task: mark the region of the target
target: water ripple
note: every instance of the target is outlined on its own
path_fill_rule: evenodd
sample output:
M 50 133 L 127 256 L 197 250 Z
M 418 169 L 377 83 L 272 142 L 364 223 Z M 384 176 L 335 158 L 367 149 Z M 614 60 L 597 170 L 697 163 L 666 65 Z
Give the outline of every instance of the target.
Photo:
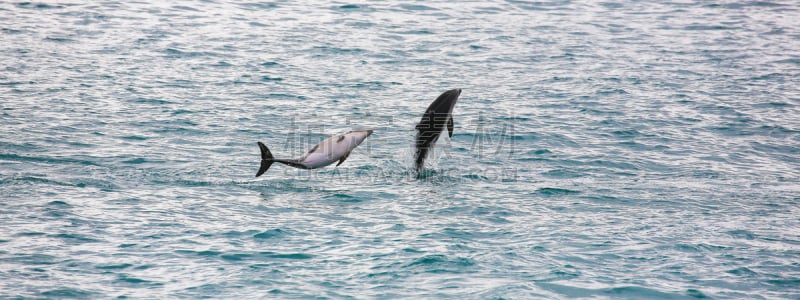
M 382 2 L 301 3 L 283 2 L 80 3 L 0 2 L 0 157 L 0 263 L 0 298 L 488 298 L 492 299 L 563 298 L 798 298 L 800 185 L 800 136 L 796 13 L 800 7 L 788 1 L 725 1 L 721 3 L 553 0 L 416 3 Z M 324 138 L 355 128 L 372 128 L 376 132 L 340 166 L 311 171 L 276 165 L 256 180 L 259 156 L 255 141 L 265 142 L 277 156 L 296 157 Z M 441 137 L 424 173 L 414 173 L 411 160 L 415 123 L 429 103 L 444 90 L 464 89 L 454 112 L 454 135 Z

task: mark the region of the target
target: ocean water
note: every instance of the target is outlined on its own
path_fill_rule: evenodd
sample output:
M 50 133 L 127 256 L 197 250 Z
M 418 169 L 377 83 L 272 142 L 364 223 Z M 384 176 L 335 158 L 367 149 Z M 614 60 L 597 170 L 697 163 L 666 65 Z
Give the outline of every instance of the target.
M 799 299 L 800 291 L 800 6 L 794 1 L 484 1 L 438 2 L 386 1 L 363 2 L 133 1 L 0 2 L 0 298 L 324 298 L 337 299 L 408 298 L 496 299 L 625 298 Z M 257 179 L 260 140 L 278 157 L 297 157 L 323 138 L 356 128 L 376 130 L 341 166 L 308 171 L 277 164 Z M 441 139 L 425 173 L 412 172 L 414 125 L 438 94 L 453 88 L 464 89 L 454 111 L 455 135 Z

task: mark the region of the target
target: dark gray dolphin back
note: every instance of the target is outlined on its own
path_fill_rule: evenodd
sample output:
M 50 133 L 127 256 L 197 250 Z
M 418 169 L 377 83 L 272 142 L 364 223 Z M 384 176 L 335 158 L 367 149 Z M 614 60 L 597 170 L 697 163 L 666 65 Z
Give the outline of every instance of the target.
M 444 128 L 448 128 L 449 135 L 452 137 L 453 124 L 452 117 L 452 110 L 460 95 L 462 89 L 453 89 L 443 93 L 435 100 L 430 105 L 427 109 L 416 127 L 417 133 L 415 141 L 415 165 L 418 172 L 421 172 L 424 166 L 424 162 L 428 154 L 430 149 L 438 139 Z

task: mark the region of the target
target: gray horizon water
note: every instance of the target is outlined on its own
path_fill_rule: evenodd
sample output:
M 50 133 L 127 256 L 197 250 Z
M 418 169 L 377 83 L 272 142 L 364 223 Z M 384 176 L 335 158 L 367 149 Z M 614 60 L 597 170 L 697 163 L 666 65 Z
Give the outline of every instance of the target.
M 0 16 L 0 298 L 467 298 L 471 299 L 590 298 L 708 298 L 797 299 L 800 294 L 800 5 L 790 1 L 560 1 L 416 2 L 236 2 L 232 1 L 118 2 L 1 2 Z M 254 178 L 260 160 L 256 141 L 263 141 L 277 157 L 295 157 L 326 137 L 362 127 L 376 130 L 342 165 L 308 172 L 276 164 L 262 177 Z M 410 170 L 414 127 L 427 106 L 441 93 L 452 88 L 464 89 L 454 111 L 455 135 L 440 140 L 426 172 L 419 178 Z

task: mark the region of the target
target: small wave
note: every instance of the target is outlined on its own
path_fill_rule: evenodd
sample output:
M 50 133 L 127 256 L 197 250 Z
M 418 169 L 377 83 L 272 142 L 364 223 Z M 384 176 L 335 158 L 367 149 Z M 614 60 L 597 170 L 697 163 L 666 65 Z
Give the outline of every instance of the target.
M 122 163 L 131 164 L 142 164 L 150 162 L 146 158 L 140 157 L 122 161 Z
M 120 138 L 122 139 L 134 141 L 143 141 L 148 139 L 148 137 L 136 135 L 128 135 L 126 136 L 121 136 Z
M 683 30 L 701 31 L 705 31 L 712 30 L 710 31 L 725 30 L 737 30 L 741 28 L 718 25 L 702 25 L 698 24 L 697 25 L 693 25 L 685 26 Z
M 274 239 L 283 237 L 287 235 L 287 232 L 279 228 L 275 228 L 277 229 L 273 229 L 261 232 L 257 234 L 253 235 L 253 238 L 258 239 Z
M 715 8 L 720 7 L 727 9 L 740 9 L 750 7 L 767 7 L 772 8 L 785 6 L 785 4 L 778 3 L 767 1 L 733 1 L 735 2 L 719 4 L 718 3 L 710 4 L 705 5 L 705 7 Z
M 168 48 L 164 50 L 168 57 L 173 58 L 185 58 L 208 57 L 220 57 L 223 56 L 215 52 L 203 51 L 185 51 L 173 48 Z
M 62 5 L 55 5 L 44 3 L 24 2 L 20 2 L 16 4 L 16 6 L 21 8 L 36 9 L 61 9 L 65 7 Z
M 729 231 L 728 234 L 735 238 L 740 239 L 752 240 L 756 238 L 755 234 L 749 231 L 745 230 L 732 230 L 734 231 Z
M 281 77 L 276 77 L 266 76 L 262 76 L 261 81 L 264 82 L 279 82 L 285 80 Z
M 76 244 L 93 243 L 102 242 L 100 240 L 83 235 L 79 234 L 60 233 L 58 234 L 50 235 L 50 237 L 58 238 L 63 240 L 68 243 L 72 244 Z
M 778 286 L 790 287 L 794 287 L 796 288 L 799 284 L 800 286 L 800 278 L 782 278 L 780 279 L 772 279 L 766 280 L 767 283 Z
M 586 174 L 577 170 L 558 168 L 560 169 L 555 169 L 540 173 L 544 176 L 555 178 L 562 178 L 560 179 L 569 178 L 579 178 L 588 176 Z
M 223 254 L 223 252 L 210 250 L 197 251 L 189 250 L 176 250 L 175 253 L 187 255 L 203 256 L 207 257 L 212 256 L 218 256 Z
M 16 236 L 23 237 L 36 236 L 42 236 L 46 235 L 46 233 L 40 232 L 20 232 L 13 235 Z
M 268 61 L 266 62 L 260 63 L 259 65 L 263 67 L 270 68 L 280 67 L 284 66 L 279 63 L 274 61 Z
M 209 257 L 217 257 L 223 260 L 230 261 L 257 261 L 281 259 L 302 260 L 311 259 L 315 257 L 314 255 L 305 253 L 288 253 L 266 252 L 252 252 L 232 253 L 210 250 L 197 251 L 189 250 L 178 250 L 174 253 L 194 256 Z
M 436 8 L 424 5 L 414 4 L 403 4 L 399 5 L 399 7 L 405 10 L 420 11 L 429 11 L 438 10 Z
M 41 293 L 42 296 L 50 298 L 69 298 L 82 299 L 91 298 L 99 295 L 91 291 L 73 288 L 55 288 L 57 289 L 48 290 Z
M 506 1 L 524 10 L 537 11 L 543 11 L 558 10 L 563 8 L 563 6 L 570 4 L 570 1 L 559 0 L 555 1 L 533 1 L 511 0 Z
M 621 95 L 628 94 L 630 93 L 623 89 L 601 89 L 596 91 L 596 94 L 601 95 L 612 95 L 617 94 Z
M 360 54 L 366 52 L 364 49 L 358 48 L 344 48 L 324 46 L 316 46 L 312 48 L 313 51 L 320 52 L 328 54 Z
M 7 28 L 2 28 L 0 31 L 5 34 L 20 34 L 25 32 L 25 31 L 17 29 Z
M 528 154 L 537 155 L 541 155 L 552 154 L 552 151 L 551 151 L 547 149 L 538 149 L 534 150 L 530 150 L 526 153 Z
M 39 156 L 26 156 L 14 154 L 10 154 L 0 153 L 0 160 L 16 161 L 31 162 L 40 162 L 50 164 L 77 164 L 87 166 L 101 166 L 98 164 L 91 160 L 63 157 Z
M 540 188 L 536 190 L 536 193 L 542 195 L 546 196 L 550 196 L 569 195 L 578 194 L 581 192 L 580 191 L 558 188 L 550 188 L 546 187 L 544 188 Z
M 175 5 L 171 7 L 173 8 L 171 9 L 178 10 L 188 11 L 195 12 L 199 12 L 199 10 L 195 8 L 187 6 L 181 5 Z
M 331 200 L 339 202 L 351 203 L 355 203 L 364 202 L 365 200 L 360 198 L 353 195 L 342 193 L 335 193 L 327 195 L 322 198 L 326 200 Z
M 410 35 L 430 35 L 434 34 L 434 32 L 430 30 L 425 29 L 421 29 L 419 30 L 412 30 L 397 32 L 395 32 L 399 34 Z
M 418 258 L 403 267 L 407 269 L 413 269 L 427 273 L 460 273 L 469 272 L 471 268 L 477 264 L 474 260 L 462 257 L 457 257 L 451 258 L 445 255 L 439 254 L 434 254 L 432 255 L 428 255 Z
M 136 97 L 129 100 L 130 103 L 143 104 L 165 105 L 174 104 L 173 102 L 164 99 L 150 98 L 146 98 Z
M 58 262 L 55 256 L 44 254 L 18 254 L 10 257 L 6 257 L 0 258 L 0 261 L 10 262 L 15 263 L 19 263 L 25 265 L 53 265 L 58 263 Z
M 120 275 L 115 281 L 115 282 L 120 283 L 136 285 L 155 286 L 159 286 L 163 285 L 163 283 L 147 280 L 135 277 L 133 277 L 125 275 Z
M 742 277 L 754 277 L 758 275 L 758 273 L 746 267 L 741 267 L 733 269 L 724 272 L 735 275 Z
M 281 93 L 270 93 L 265 96 L 266 98 L 271 99 L 277 99 L 298 100 L 304 100 L 308 98 L 306 97 L 301 95 L 297 95 Z
M 286 259 L 301 260 L 310 259 L 314 257 L 314 255 L 307 254 L 303 253 L 292 253 L 288 254 L 271 254 L 267 255 L 267 257 L 279 259 Z
M 40 184 L 49 184 L 61 186 L 74 186 L 71 184 L 66 182 L 48 179 L 43 177 L 33 176 L 22 176 L 20 177 L 15 177 L 7 178 L 0 180 L 0 183 L 11 182 L 13 181 L 25 183 Z
M 129 268 L 133 266 L 132 264 L 126 263 L 122 263 L 120 264 L 112 264 L 96 265 L 95 267 L 96 269 L 105 270 L 120 270 Z
M 342 5 L 335 8 L 338 10 L 343 10 L 347 11 L 356 10 L 363 10 L 369 7 L 367 5 L 351 4 L 344 4 L 346 5 Z
M 301 260 L 312 259 L 314 255 L 302 253 L 286 253 L 264 252 L 259 252 L 255 253 L 242 253 L 224 254 L 220 255 L 221 259 L 233 261 L 254 260 L 269 260 L 280 259 Z
M 238 5 L 245 7 L 247 9 L 256 8 L 254 9 L 268 10 L 272 10 L 279 7 L 278 3 L 272 2 L 250 2 L 246 3 L 243 3 Z
M 543 282 L 539 282 L 535 284 L 546 290 L 572 298 L 598 297 L 597 296 L 605 297 L 643 299 L 676 299 L 685 298 L 687 294 L 665 292 L 650 288 L 635 286 L 610 287 L 606 288 L 589 288 L 570 285 L 563 283 Z M 696 290 L 687 291 L 693 297 L 705 298 L 703 294 Z
M 718 245 L 714 245 L 702 243 L 694 244 L 679 243 L 674 246 L 675 249 L 686 252 L 704 252 L 708 251 L 712 252 L 721 251 L 725 251 L 733 249 L 732 247 L 728 246 Z

